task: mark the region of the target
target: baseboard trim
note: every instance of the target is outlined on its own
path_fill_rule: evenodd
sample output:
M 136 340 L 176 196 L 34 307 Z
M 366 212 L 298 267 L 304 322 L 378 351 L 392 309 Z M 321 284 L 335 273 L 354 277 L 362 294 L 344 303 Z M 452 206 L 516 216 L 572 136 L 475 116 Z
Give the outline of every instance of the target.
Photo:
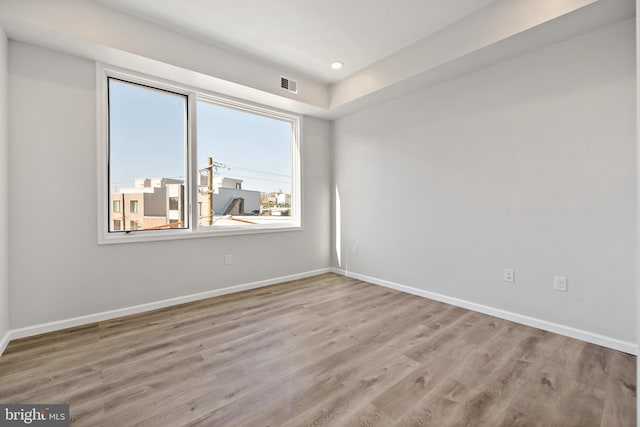
M 432 292 L 408 286 L 337 268 L 332 268 L 334 273 L 364 281 L 373 284 L 397 290 L 403 292 L 457 306 L 529 326 L 566 336 L 638 356 L 638 345 L 634 343 L 620 340 L 598 334 L 551 322 L 476 303 L 469 301 Z
M 9 343 L 10 339 L 10 331 L 7 331 L 2 338 L 1 340 L 0 338 L 0 357 L 4 352 Z
M 331 272 L 332 268 L 325 268 L 315 270 L 232 286 L 163 300 L 144 304 L 87 315 L 56 321 L 10 330 L 0 342 L 0 357 L 9 341 L 55 331 L 121 317 L 186 303 L 209 298 L 263 287 Z

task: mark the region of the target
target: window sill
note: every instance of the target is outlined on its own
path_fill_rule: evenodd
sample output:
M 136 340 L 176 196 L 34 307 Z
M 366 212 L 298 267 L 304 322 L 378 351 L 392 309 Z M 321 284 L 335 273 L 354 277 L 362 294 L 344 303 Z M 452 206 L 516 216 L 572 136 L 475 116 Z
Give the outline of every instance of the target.
M 106 234 L 100 234 L 98 237 L 98 245 L 137 243 L 178 240 L 186 239 L 207 238 L 230 236 L 247 235 L 295 231 L 300 231 L 304 228 L 300 225 L 284 224 L 282 225 L 270 225 L 266 227 L 255 226 L 247 227 L 237 226 L 239 227 L 227 226 L 213 229 L 185 230 L 140 231 L 120 232 L 114 232 Z

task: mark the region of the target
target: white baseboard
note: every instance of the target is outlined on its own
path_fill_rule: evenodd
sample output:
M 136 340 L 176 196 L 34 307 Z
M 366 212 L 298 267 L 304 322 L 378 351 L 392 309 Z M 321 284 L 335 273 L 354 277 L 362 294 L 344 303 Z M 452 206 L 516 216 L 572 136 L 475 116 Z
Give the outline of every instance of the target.
M 8 344 L 10 340 L 10 331 L 7 331 L 2 338 L 1 340 L 0 338 L 0 356 L 2 355 Z
M 0 342 L 0 356 L 10 340 L 18 339 L 45 333 L 130 315 L 209 298 L 267 286 L 305 278 L 333 271 L 330 267 L 316 270 L 233 286 L 159 301 L 113 310 L 41 324 L 10 330 Z
M 624 341 L 594 333 L 559 324 L 519 314 L 472 302 L 392 282 L 344 270 L 333 268 L 332 272 L 388 288 L 457 306 L 529 326 L 566 336 L 638 356 L 638 347 L 636 343 Z

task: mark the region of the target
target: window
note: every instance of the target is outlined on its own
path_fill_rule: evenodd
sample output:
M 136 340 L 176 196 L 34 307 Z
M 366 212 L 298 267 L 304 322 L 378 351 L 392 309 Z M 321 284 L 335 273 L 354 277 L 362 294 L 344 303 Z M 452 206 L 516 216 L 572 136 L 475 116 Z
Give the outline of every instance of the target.
M 292 135 L 294 130 L 292 122 L 236 108 L 206 99 L 200 99 L 197 104 L 198 165 L 203 174 L 197 197 L 204 203 L 206 215 L 199 217 L 199 228 L 217 228 L 257 225 L 273 225 L 290 224 L 292 219 L 284 217 L 261 203 L 261 195 L 271 193 L 285 189 L 290 194 L 292 190 Z M 208 195 L 212 195 L 212 214 L 208 209 L 211 204 Z M 209 180 L 209 174 L 213 174 L 213 179 Z
M 300 229 L 301 221 L 299 116 L 224 99 L 208 92 L 155 81 L 147 77 L 101 68 L 100 76 L 105 108 L 99 119 L 103 123 L 104 137 L 99 148 L 99 163 L 103 169 L 100 180 L 104 193 L 99 194 L 99 215 L 105 228 L 99 235 L 100 243 L 153 240 Z M 277 197 L 286 198 L 287 207 L 274 203 Z M 102 200 L 112 200 L 112 210 L 104 209 Z M 122 205 L 129 201 L 129 213 L 123 213 Z M 125 230 L 126 219 L 130 229 Z
M 170 197 L 169 200 L 169 210 L 178 210 L 179 208 L 179 197 Z
M 168 187 L 172 185 L 184 185 L 186 165 L 187 127 L 187 95 L 126 81 L 118 78 L 107 77 L 108 109 L 109 197 L 129 199 L 129 214 L 142 214 L 134 229 L 133 221 L 130 222 L 131 230 L 156 230 L 168 225 L 165 199 Z M 144 212 L 140 212 L 141 207 L 139 201 L 144 199 Z M 116 202 L 120 208 L 118 200 L 114 201 L 114 213 L 120 211 L 115 209 Z M 126 231 L 113 228 L 109 232 Z

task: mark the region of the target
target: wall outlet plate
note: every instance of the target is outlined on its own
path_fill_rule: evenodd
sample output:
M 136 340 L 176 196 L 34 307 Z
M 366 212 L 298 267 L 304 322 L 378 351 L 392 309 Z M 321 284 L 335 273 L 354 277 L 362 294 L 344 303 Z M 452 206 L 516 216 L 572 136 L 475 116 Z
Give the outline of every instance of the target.
M 503 278 L 504 282 L 513 283 L 515 282 L 515 274 L 514 269 L 510 268 L 505 268 L 503 272 Z
M 567 287 L 567 277 L 563 276 L 554 276 L 554 290 L 558 291 L 567 292 L 568 288 Z

